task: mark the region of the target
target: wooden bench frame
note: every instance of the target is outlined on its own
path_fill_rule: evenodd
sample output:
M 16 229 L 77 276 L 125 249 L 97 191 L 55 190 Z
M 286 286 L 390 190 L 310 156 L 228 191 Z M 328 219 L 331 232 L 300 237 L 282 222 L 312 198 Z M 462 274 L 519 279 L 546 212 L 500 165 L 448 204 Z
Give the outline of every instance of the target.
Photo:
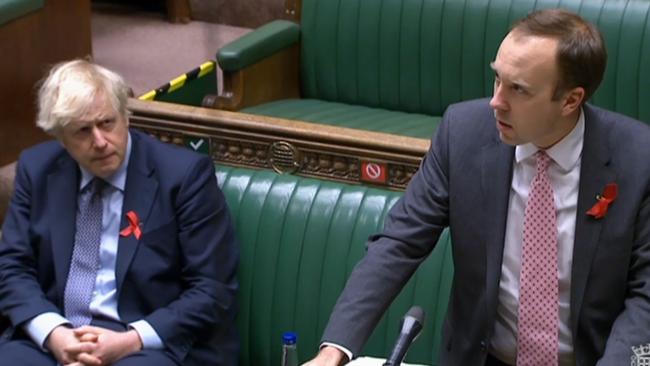
M 272 168 L 278 172 L 358 184 L 369 183 L 397 190 L 403 190 L 419 167 L 422 158 L 428 149 L 429 140 L 281 119 L 248 114 L 158 102 L 147 102 L 131 99 L 129 103 L 131 125 L 164 141 L 187 146 L 194 144 L 194 149 L 206 147 L 213 160 L 220 164 L 258 168 Z
M 223 71 L 223 88 L 220 95 L 212 94 L 206 96 L 201 104 L 205 107 L 231 111 L 236 111 L 249 107 L 279 99 L 294 98 L 300 98 L 300 83 L 299 68 L 300 48 L 297 44 L 277 52 L 272 56 L 263 59 L 252 65 L 237 71 Z M 299 23 L 301 18 L 302 0 L 285 0 L 285 14 L 284 19 Z

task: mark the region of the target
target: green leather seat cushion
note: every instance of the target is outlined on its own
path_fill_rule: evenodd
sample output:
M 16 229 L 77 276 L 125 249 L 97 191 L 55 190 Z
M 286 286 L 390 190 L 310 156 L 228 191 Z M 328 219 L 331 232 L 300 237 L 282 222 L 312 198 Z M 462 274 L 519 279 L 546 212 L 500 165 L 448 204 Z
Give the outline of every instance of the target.
M 281 118 L 314 122 L 335 126 L 340 126 L 364 130 L 394 134 L 412 137 L 430 139 L 442 118 L 422 114 L 393 111 L 377 108 L 311 99 L 284 99 L 243 109 L 242 112 Z
M 8 22 L 43 7 L 44 0 L 0 0 L 0 25 Z
M 386 213 L 403 193 L 363 186 L 277 174 L 268 170 L 256 170 L 218 166 L 217 178 L 226 197 L 240 243 L 238 326 L 241 340 L 240 365 L 272 365 L 280 363 L 282 332 L 292 330 L 298 333 L 299 361 L 304 362 L 317 352 L 319 341 L 332 309 L 352 269 L 364 254 L 367 237 L 380 230 Z M 431 256 L 422 264 L 382 319 L 363 351 L 364 355 L 386 357 L 397 336 L 400 318 L 414 304 L 422 306 L 427 313 L 425 329 L 408 354 L 407 362 L 434 365 L 437 358 L 442 320 L 446 311 L 453 272 L 449 234 L 445 231 Z

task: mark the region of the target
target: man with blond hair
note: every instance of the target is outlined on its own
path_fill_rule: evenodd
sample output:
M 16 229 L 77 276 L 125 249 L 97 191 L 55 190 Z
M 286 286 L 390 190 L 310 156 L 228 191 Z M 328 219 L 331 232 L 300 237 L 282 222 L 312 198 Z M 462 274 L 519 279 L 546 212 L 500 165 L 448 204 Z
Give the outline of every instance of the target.
M 0 312 L 8 318 L 10 325 L 0 339 L 0 365 L 203 365 L 233 365 L 237 363 L 238 345 L 234 322 L 238 250 L 226 204 L 215 178 L 213 163 L 209 158 L 179 147 L 165 144 L 129 128 L 127 104 L 128 89 L 120 75 L 83 59 L 57 64 L 40 86 L 38 126 L 58 140 L 43 143 L 24 151 L 18 159 L 14 190 L 0 240 Z

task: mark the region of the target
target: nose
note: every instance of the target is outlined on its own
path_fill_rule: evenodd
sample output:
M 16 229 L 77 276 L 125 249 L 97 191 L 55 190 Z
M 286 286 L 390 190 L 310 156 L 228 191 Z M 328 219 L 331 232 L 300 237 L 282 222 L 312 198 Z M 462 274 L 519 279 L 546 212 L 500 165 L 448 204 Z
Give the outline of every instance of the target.
M 498 85 L 495 83 L 493 96 L 489 103 L 490 107 L 496 111 L 504 111 L 508 110 L 508 104 L 504 97 L 503 85 L 501 84 Z
M 107 145 L 107 141 L 104 136 L 102 131 L 96 126 L 94 126 L 92 132 L 93 139 L 93 143 L 96 148 L 103 148 Z

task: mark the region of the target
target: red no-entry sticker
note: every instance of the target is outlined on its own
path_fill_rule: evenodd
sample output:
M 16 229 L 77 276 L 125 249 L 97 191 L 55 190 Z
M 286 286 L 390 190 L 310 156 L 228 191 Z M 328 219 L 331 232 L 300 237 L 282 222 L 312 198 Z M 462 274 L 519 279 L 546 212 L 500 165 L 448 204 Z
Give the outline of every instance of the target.
M 386 174 L 387 167 L 385 163 L 370 162 L 366 161 L 362 161 L 361 168 L 361 180 L 370 182 L 377 183 L 385 184 L 387 179 L 387 172 Z

